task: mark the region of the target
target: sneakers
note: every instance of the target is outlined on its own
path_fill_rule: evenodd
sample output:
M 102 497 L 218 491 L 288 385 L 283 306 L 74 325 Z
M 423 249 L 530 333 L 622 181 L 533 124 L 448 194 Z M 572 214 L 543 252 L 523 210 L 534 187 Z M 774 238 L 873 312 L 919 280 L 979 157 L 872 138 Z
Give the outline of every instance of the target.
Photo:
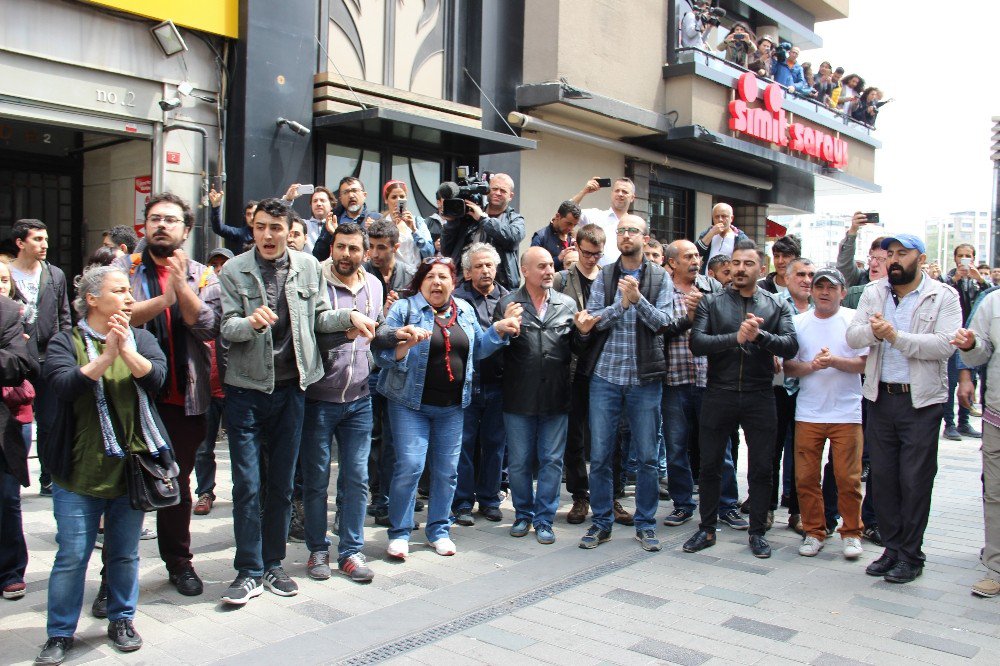
M 461 509 L 455 513 L 454 519 L 454 523 L 463 526 L 475 526 L 475 520 L 470 509 Z
M 745 531 L 749 529 L 749 522 L 743 518 L 739 511 L 732 509 L 719 516 L 719 520 L 733 529 L 741 531 Z
M 1000 583 L 990 578 L 986 578 L 974 584 L 971 589 L 972 594 L 985 598 L 992 598 L 1000 595 Z
M 824 543 L 818 539 L 812 536 L 806 536 L 803 541 L 798 550 L 799 556 L 814 557 L 823 549 Z
M 104 535 L 103 528 L 99 528 L 95 540 L 95 549 L 103 549 L 104 543 Z
M 41 485 L 39 495 L 43 497 L 52 497 L 52 483 L 50 483 Z
M 106 581 L 102 579 L 97 595 L 92 605 L 91 611 L 92 617 L 103 619 L 108 617 L 108 586 Z
M 518 538 L 526 536 L 530 529 L 530 522 L 528 519 L 520 518 L 515 521 L 509 531 L 510 536 Z
M 676 509 L 664 519 L 663 524 L 667 526 L 679 526 L 689 521 L 693 516 L 693 512 L 682 509 Z
M 107 632 L 109 639 L 111 639 L 116 649 L 121 652 L 132 652 L 138 650 L 142 647 L 142 639 L 135 630 L 131 619 L 126 618 L 110 621 Z
M 581 539 L 578 546 L 583 549 L 592 549 L 611 539 L 611 531 L 601 529 L 595 525 L 592 525 Z
M 982 438 L 982 432 L 977 430 L 970 424 L 966 423 L 958 426 L 957 431 L 962 435 L 974 438 Z
M 875 526 L 866 526 L 862 532 L 862 537 L 880 547 L 884 545 L 881 536 L 878 526 L 874 525 Z
M 288 533 L 288 541 L 294 543 L 305 543 L 304 520 L 304 508 L 302 500 L 293 500 L 292 505 L 292 513 Z
M 404 561 L 407 559 L 409 552 L 409 542 L 405 539 L 393 539 L 388 542 L 386 553 L 389 557 L 393 559 Z
M 666 477 L 661 477 L 658 481 L 658 493 L 660 501 L 670 501 L 670 495 L 668 487 L 668 481 Z
M 942 435 L 943 438 L 954 441 L 962 441 L 962 437 L 958 429 L 954 426 L 946 426 Z
M 969 411 L 970 416 L 978 418 L 982 416 L 982 412 L 981 408 L 978 404 L 974 404 L 970 406 Z
M 551 526 L 544 523 L 535 525 L 536 540 L 543 545 L 549 545 L 555 542 L 555 536 Z
M 589 513 L 590 507 L 589 501 L 586 499 L 574 499 L 572 507 L 568 513 L 567 518 L 567 522 L 571 524 L 579 524 L 583 523 Z
M 614 501 L 613 505 L 614 521 L 616 523 L 628 526 L 634 525 L 634 519 L 633 514 L 626 510 L 618 501 Z
M 314 580 L 326 580 L 331 577 L 332 571 L 329 562 L 329 550 L 311 552 L 307 564 L 307 575 Z
M 489 506 L 484 507 L 480 503 L 478 513 L 484 517 L 487 520 L 491 522 L 501 522 L 503 519 L 503 514 L 499 507 Z
M 439 555 L 444 556 L 452 556 L 456 554 L 457 550 L 455 543 L 449 537 L 445 537 L 429 543 L 429 545 L 434 548 L 435 552 Z
M 859 537 L 845 537 L 843 545 L 843 554 L 845 558 L 851 560 L 856 559 L 862 555 L 864 551 Z
M 365 556 L 361 553 L 357 552 L 340 562 L 338 566 L 338 570 L 355 582 L 364 583 L 371 582 L 375 575 L 371 568 L 367 564 Z
M 222 602 L 232 605 L 244 605 L 251 599 L 263 594 L 264 590 L 260 579 L 241 574 L 230 585 L 221 598 Z
M 202 594 L 203 590 L 203 583 L 196 573 L 193 568 L 189 565 L 186 569 L 176 574 L 172 573 L 169 576 L 169 582 L 174 585 L 178 592 L 185 596 L 197 596 Z
M 643 530 L 637 531 L 635 539 L 640 542 L 641 547 L 646 551 L 651 552 L 655 552 L 661 549 L 660 541 L 656 538 L 654 530 L 650 529 L 645 529 Z
M 193 510 L 194 515 L 208 515 L 213 508 L 214 500 L 211 494 L 207 493 L 202 493 L 198 498 Z
M 9 600 L 15 600 L 24 597 L 26 592 L 26 584 L 23 582 L 16 582 L 6 585 L 2 590 L 2 598 Z
M 298 585 L 286 574 L 281 566 L 276 566 L 266 571 L 263 578 L 263 583 L 265 587 L 273 593 L 279 596 L 288 597 L 295 596 L 298 592 Z
M 771 557 L 772 551 L 770 546 L 765 537 L 758 535 L 751 535 L 749 539 L 749 544 L 752 554 L 759 559 L 765 559 Z
M 73 637 L 49 637 L 34 662 L 35 666 L 52 665 L 62 664 L 66 657 L 66 653 L 73 647 Z
M 157 539 L 157 534 L 154 530 L 147 528 L 142 528 L 140 535 L 140 540 L 150 540 Z M 103 538 L 102 541 L 103 544 Z

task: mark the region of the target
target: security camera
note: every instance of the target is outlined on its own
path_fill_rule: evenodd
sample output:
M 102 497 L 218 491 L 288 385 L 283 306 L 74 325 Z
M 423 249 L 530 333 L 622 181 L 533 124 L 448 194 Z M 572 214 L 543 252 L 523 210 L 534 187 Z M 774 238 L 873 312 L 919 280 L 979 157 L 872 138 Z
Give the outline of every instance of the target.
M 172 98 L 159 100 L 158 104 L 162 111 L 167 112 L 176 109 L 180 107 L 182 103 L 180 99 L 176 97 Z
M 280 117 L 276 121 L 276 125 L 280 128 L 283 124 L 297 134 L 304 137 L 309 135 L 311 131 L 310 129 L 297 122 Z

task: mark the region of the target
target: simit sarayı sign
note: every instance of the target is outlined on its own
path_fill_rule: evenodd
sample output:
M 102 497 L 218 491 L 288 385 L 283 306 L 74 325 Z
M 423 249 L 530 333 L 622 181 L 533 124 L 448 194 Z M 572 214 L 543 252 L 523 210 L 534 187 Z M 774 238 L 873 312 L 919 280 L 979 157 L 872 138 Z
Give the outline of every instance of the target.
M 764 108 L 747 106 L 757 100 L 759 91 L 757 78 L 753 72 L 746 72 L 739 78 L 736 89 L 738 98 L 729 103 L 730 129 L 822 160 L 834 168 L 845 168 L 848 160 L 848 147 L 845 141 L 837 137 L 798 123 L 788 123 L 782 105 L 784 98 L 784 91 L 778 83 L 770 83 L 763 92 Z

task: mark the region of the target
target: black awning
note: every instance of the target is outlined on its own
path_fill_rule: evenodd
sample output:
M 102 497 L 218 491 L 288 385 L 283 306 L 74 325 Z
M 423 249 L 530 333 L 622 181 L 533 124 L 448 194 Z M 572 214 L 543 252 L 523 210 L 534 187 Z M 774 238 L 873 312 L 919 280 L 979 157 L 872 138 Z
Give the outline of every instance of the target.
M 355 139 L 359 137 L 373 141 L 401 144 L 414 148 L 457 155 L 482 155 L 535 149 L 538 142 L 519 137 L 387 108 L 374 107 L 355 111 L 320 116 L 313 119 L 314 129 L 321 135 L 332 135 L 345 134 Z

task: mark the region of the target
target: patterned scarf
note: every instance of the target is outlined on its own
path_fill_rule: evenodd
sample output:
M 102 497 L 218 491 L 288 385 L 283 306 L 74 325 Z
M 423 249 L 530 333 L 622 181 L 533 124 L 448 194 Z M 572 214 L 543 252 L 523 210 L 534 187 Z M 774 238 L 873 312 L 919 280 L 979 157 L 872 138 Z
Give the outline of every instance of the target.
M 454 383 L 455 379 L 450 362 L 450 355 L 452 350 L 449 329 L 457 323 L 458 309 L 455 299 L 451 298 L 449 303 L 449 307 L 451 312 L 449 318 L 443 321 L 435 311 L 434 323 L 441 329 L 445 345 L 445 364 L 450 383 Z
M 144 440 L 150 453 L 158 458 L 162 451 L 168 451 L 169 447 L 159 432 L 150 407 L 150 401 L 145 391 L 138 383 L 134 383 L 137 394 L 141 429 Z M 117 440 L 104 388 L 104 380 L 102 376 L 94 385 L 95 396 L 106 456 L 111 457 L 123 458 L 125 454 Z M 94 341 L 106 342 L 106 336 L 98 333 L 91 328 L 84 319 L 77 325 L 83 336 L 88 359 L 92 362 L 98 358 L 99 354 Z M 130 328 L 129 337 L 125 343 L 126 347 L 135 348 L 135 340 Z

